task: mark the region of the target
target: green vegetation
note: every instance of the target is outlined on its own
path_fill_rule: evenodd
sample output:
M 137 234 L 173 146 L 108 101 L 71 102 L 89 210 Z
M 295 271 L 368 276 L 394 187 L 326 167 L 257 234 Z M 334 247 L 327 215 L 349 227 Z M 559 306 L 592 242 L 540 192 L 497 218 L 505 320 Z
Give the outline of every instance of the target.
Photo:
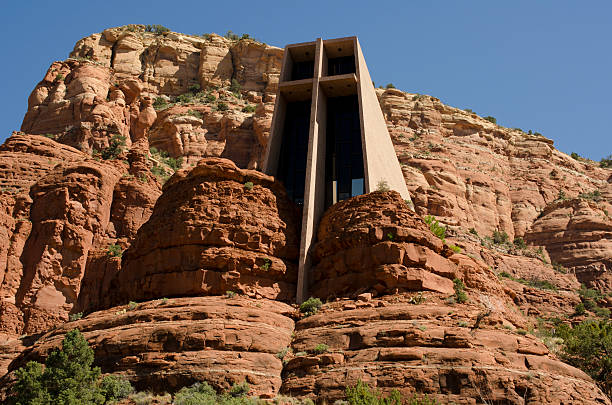
M 240 83 L 235 79 L 232 79 L 231 84 L 229 88 L 229 90 L 233 93 L 238 96 L 240 95 L 241 87 Z
M 600 167 L 603 168 L 612 168 L 612 155 L 608 155 L 607 157 L 601 159 L 600 162 Z
M 470 233 L 478 237 L 479 236 L 478 233 L 475 229 L 476 228 L 471 228 L 469 229 L 469 233 Z
M 600 307 L 598 306 L 599 301 L 604 299 L 604 296 L 597 290 L 593 289 L 589 289 L 583 284 L 578 291 L 578 293 L 581 299 L 581 303 L 576 306 L 574 315 L 585 315 L 587 310 L 593 313 L 598 317 L 606 319 L 610 319 L 610 310 L 606 308 Z
M 501 232 L 497 230 L 496 229 L 493 233 L 492 237 L 493 243 L 498 244 L 502 244 L 507 243 L 509 238 L 508 234 L 504 231 Z
M 248 398 L 247 395 L 250 388 L 248 383 L 244 382 L 240 384 L 234 384 L 227 393 L 218 394 L 207 382 L 193 384 L 191 387 L 185 387 L 178 391 L 174 397 L 173 404 L 178 405 L 255 405 L 261 402 L 256 398 Z
M 252 105 L 245 105 L 247 106 L 243 107 L 242 112 L 249 113 L 254 113 L 256 110 L 256 106 Z
M 133 310 L 137 309 L 138 305 L 139 304 L 133 301 L 130 301 L 128 304 L 128 306 L 129 310 Z
M 165 98 L 161 97 L 158 97 L 154 100 L 153 105 L 154 109 L 157 111 L 162 110 L 168 107 L 169 106 L 168 103 Z
M 432 233 L 443 241 L 445 241 L 446 229 L 445 227 L 439 224 L 438 220 L 436 220 L 432 215 L 428 215 L 424 217 L 424 221 L 428 224 Z
M 225 296 L 228 298 L 234 298 L 236 295 L 236 293 L 232 291 L 228 291 L 230 290 L 226 291 Z
M 198 84 L 194 84 L 190 86 L 189 86 L 188 90 L 195 95 L 196 94 L 201 90 L 201 86 Z
M 546 289 L 554 291 L 557 291 L 557 287 L 548 281 L 546 280 L 540 280 L 534 278 L 530 280 L 526 280 L 521 278 L 517 278 L 506 272 L 501 272 L 499 275 L 500 278 L 506 278 L 524 285 L 540 289 Z
M 217 110 L 220 111 L 225 111 L 229 109 L 228 105 L 224 102 L 223 101 L 219 101 L 217 104 Z
M 285 356 L 289 353 L 291 349 L 289 348 L 284 348 L 276 354 L 276 357 L 281 360 L 283 360 Z
M 430 399 L 427 395 L 420 397 L 416 395 L 416 394 L 409 398 L 402 398 L 400 392 L 394 389 L 386 396 L 381 392 L 375 389 L 371 389 L 368 385 L 360 380 L 357 383 L 354 387 L 347 387 L 345 392 L 347 401 L 349 405 L 399 405 L 403 404 L 412 405 L 437 405 L 438 403 L 434 398 Z
M 495 117 L 491 116 L 486 116 L 482 118 L 494 124 L 497 124 L 497 121 Z
M 391 233 L 387 233 L 387 235 L 386 235 L 389 240 L 392 241 L 394 239 L 394 235 Z
M 101 155 L 102 159 L 107 160 L 116 159 L 123 151 L 126 144 L 126 137 L 118 134 L 114 134 L 111 138 L 110 142 L 108 147 L 101 151 Z
M 54 81 L 58 82 L 59 81 L 63 80 L 65 78 L 63 74 L 59 73 L 58 73 L 55 78 Z
M 247 190 L 252 190 L 254 186 L 253 182 L 249 181 L 244 183 L 244 188 Z
M 75 321 L 81 319 L 83 317 L 83 313 L 81 312 L 77 313 L 71 314 L 69 316 L 69 321 Z
M 390 190 L 390 188 L 387 181 L 385 180 L 380 180 L 379 182 L 378 180 L 376 191 L 380 191 L 385 192 Z
M 601 192 L 599 190 L 595 190 L 591 192 L 583 193 L 579 194 L 579 198 L 598 202 L 602 200 Z
M 584 371 L 600 384 L 601 388 L 610 396 L 612 393 L 612 322 L 608 319 L 604 320 L 587 320 L 573 327 L 563 324 L 557 325 L 555 332 L 557 336 L 563 339 L 563 344 L 562 353 L 564 360 Z
M 321 354 L 327 352 L 329 348 L 328 345 L 320 343 L 321 344 L 317 344 L 313 350 L 314 353 L 317 354 Z
M 264 261 L 264 264 L 259 268 L 265 271 L 269 270 L 269 269 L 271 265 L 271 260 L 266 258 Z
M 567 197 L 564 190 L 560 190 L 556 199 L 554 200 L 557 201 L 566 201 L 567 199 Z
M 109 246 L 108 245 L 107 254 L 112 257 L 122 257 L 123 250 L 122 249 L 120 245 L 115 244 L 111 244 Z
M 170 29 L 164 26 L 156 24 L 157 25 L 146 25 L 145 28 L 145 32 L 148 32 L 153 33 L 157 35 L 162 35 L 168 32 L 170 32 Z
M 42 136 L 47 137 L 47 138 L 55 140 L 57 135 L 56 134 L 44 133 L 46 134 L 42 134 Z
M 523 238 L 522 237 L 518 237 L 514 239 L 513 243 L 516 248 L 521 249 L 526 249 L 527 247 L 527 246 Z
M 190 116 L 191 116 L 195 117 L 199 119 L 202 119 L 203 117 L 202 113 L 199 111 L 191 110 L 191 109 L 186 113 Z
M 303 302 L 300 306 L 300 312 L 301 312 L 306 316 L 308 316 L 316 314 L 320 309 L 322 305 L 321 299 L 317 298 L 310 297 L 309 299 Z
M 449 244 L 449 248 L 454 252 L 457 253 L 461 253 L 462 251 L 461 247 L 451 244 L 450 246 Z
M 234 41 L 236 41 L 240 39 L 238 35 L 233 33 L 231 30 L 228 30 L 224 36 L 227 39 Z
M 464 303 L 468 301 L 468 297 L 464 290 L 465 286 L 462 280 L 457 278 L 456 277 L 453 281 L 455 293 L 454 297 L 456 302 L 459 303 Z
M 393 89 L 397 88 L 391 83 L 388 83 L 385 88 L 388 89 Z
M 578 154 L 574 152 L 573 152 L 569 155 L 574 159 L 579 161 L 583 161 L 585 159 L 582 157 Z
M 17 382 L 13 387 L 9 403 L 17 405 L 42 404 L 74 405 L 87 404 L 106 404 L 127 397 L 133 390 L 130 384 L 127 380 L 113 376 L 100 377 L 100 369 L 92 366 L 94 359 L 94 353 L 79 330 L 75 329 L 68 332 L 62 342 L 62 349 L 53 351 L 48 357 L 44 366 L 37 362 L 30 361 L 23 367 L 16 371 Z

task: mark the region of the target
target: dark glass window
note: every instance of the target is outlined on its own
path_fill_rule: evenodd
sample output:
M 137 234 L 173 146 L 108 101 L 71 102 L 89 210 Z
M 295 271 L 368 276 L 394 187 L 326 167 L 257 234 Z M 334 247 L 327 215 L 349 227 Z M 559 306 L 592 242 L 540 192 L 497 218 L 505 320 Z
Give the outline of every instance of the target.
M 355 61 L 354 56 L 348 56 L 344 57 L 332 58 L 328 59 L 328 76 L 347 74 L 356 72 Z
M 314 61 L 304 61 L 302 62 L 294 62 L 292 67 L 292 71 L 291 80 L 298 80 L 310 78 L 314 78 Z
M 326 205 L 328 206 L 336 202 L 364 193 L 364 174 L 358 100 L 356 95 L 328 99 L 326 142 Z
M 299 205 L 303 204 L 305 183 L 307 154 L 310 122 L 310 116 L 311 100 L 306 101 L 294 102 L 288 103 L 286 109 L 285 125 L 282 138 L 277 177 L 284 185 L 290 198 Z

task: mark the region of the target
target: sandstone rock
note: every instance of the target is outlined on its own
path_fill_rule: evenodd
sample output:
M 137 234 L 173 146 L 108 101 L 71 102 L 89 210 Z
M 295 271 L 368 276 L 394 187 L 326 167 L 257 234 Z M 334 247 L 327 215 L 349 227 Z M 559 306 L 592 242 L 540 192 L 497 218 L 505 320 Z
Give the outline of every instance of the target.
M 93 313 L 80 320 L 67 323 L 45 334 L 9 366 L 11 371 L 23 365 L 28 361 L 43 361 L 51 351 L 59 347 L 66 332 L 77 327 L 84 335 L 95 352 L 95 364 L 101 367 L 103 372 L 125 375 L 137 389 L 159 392 L 175 391 L 182 387 L 200 381 L 207 381 L 217 389 L 227 390 L 235 383 L 246 381 L 251 385 L 251 394 L 269 398 L 274 396 L 280 388 L 282 363 L 276 354 L 289 346 L 295 322 L 288 316 L 294 312 L 293 308 L 285 304 L 264 299 L 254 300 L 242 297 L 227 298 L 219 297 L 194 297 L 144 302 L 135 307 L 117 307 L 104 311 Z M 4 377 L 3 382 L 10 378 L 10 374 Z
M 150 220 L 140 228 L 134 242 L 124 255 L 122 270 L 118 275 L 117 286 L 124 301 L 196 294 L 220 295 L 228 291 L 243 293 L 253 297 L 263 297 L 290 301 L 294 298 L 297 273 L 296 264 L 299 246 L 297 209 L 288 199 L 281 186 L 270 177 L 257 172 L 238 169 L 230 160 L 208 158 L 201 160 L 194 169 L 178 171 L 164 186 L 164 192 L 158 201 Z

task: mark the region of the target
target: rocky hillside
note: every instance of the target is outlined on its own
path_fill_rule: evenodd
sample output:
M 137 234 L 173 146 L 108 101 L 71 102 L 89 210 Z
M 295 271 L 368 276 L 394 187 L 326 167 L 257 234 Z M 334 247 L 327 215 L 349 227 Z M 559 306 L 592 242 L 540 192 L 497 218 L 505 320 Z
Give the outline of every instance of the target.
M 376 90 L 415 206 L 415 214 L 395 192 L 376 192 L 336 204 L 325 213 L 318 230 L 310 292 L 327 302 L 315 315 L 303 317 L 294 302 L 301 213 L 288 199 L 281 184 L 259 172 L 270 128 L 283 50 L 247 38 L 236 40 L 212 34 L 200 37 L 168 32 L 148 32 L 140 25 L 111 28 L 78 41 L 68 60 L 53 63 L 31 94 L 22 127 L 0 146 L 0 236 L 0 372 L 5 390 L 17 369 L 30 359 L 41 360 L 76 326 L 85 334 L 104 373 L 124 374 L 140 390 L 171 391 L 204 379 L 220 390 L 245 380 L 251 385 L 251 393 L 269 399 L 281 394 L 327 402 L 342 398 L 344 388 L 361 380 L 385 392 L 397 387 L 406 395 L 427 393 L 443 403 L 611 403 L 586 373 L 562 362 L 558 341 L 546 335 L 554 323 L 576 324 L 590 316 L 608 319 L 612 300 L 612 171 L 587 160 L 573 158 L 555 150 L 552 141 L 538 134 L 501 127 L 470 112 L 448 106 L 433 97 L 388 89 Z

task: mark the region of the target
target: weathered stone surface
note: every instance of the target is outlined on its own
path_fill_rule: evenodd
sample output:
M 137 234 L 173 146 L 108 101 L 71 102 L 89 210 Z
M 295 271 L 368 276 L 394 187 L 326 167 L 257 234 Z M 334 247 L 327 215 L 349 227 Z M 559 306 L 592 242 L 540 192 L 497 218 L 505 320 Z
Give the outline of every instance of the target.
M 415 393 L 426 394 L 442 403 L 470 404 L 484 402 L 523 403 L 611 403 L 586 374 L 559 361 L 534 336 L 524 336 L 483 324 L 475 329 L 478 307 L 462 305 L 449 306 L 440 303 L 415 305 L 388 302 L 383 307 L 343 310 L 337 305 L 330 307 L 326 305 L 321 313 L 301 320 L 296 325 L 296 336 L 292 343 L 294 353 L 283 371 L 282 393 L 298 396 L 306 396 L 330 403 L 343 397 L 346 386 L 356 384 L 359 379 L 384 392 L 396 389 L 408 397 Z M 313 349 L 319 344 L 327 344 L 328 350 L 322 354 L 316 354 Z
M 297 208 L 288 199 L 281 185 L 272 178 L 258 172 L 238 169 L 230 160 L 209 158 L 201 160 L 193 169 L 179 171 L 167 182 L 149 221 L 139 229 L 136 239 L 124 255 L 122 270 L 118 275 L 117 286 L 123 301 L 198 294 L 219 295 L 229 290 L 252 296 L 291 301 L 294 297 L 297 272 L 296 264 L 299 246 L 299 219 Z
M 222 297 L 194 297 L 144 302 L 134 308 L 126 306 L 93 313 L 80 320 L 64 324 L 44 335 L 10 365 L 11 371 L 31 360 L 42 361 L 53 350 L 59 347 L 66 332 L 75 328 L 81 330 L 94 351 L 97 365 L 106 373 L 122 374 L 129 378 L 137 389 L 159 392 L 173 391 L 198 381 L 208 381 L 214 388 L 227 390 L 232 384 L 247 381 L 251 387 L 251 394 L 269 398 L 274 396 L 280 388 L 282 363 L 276 354 L 289 346 L 294 323 L 290 316 L 295 312 L 293 308 L 285 304 L 264 299 L 255 300 L 243 297 L 226 298 Z
M 451 280 L 460 274 L 455 264 L 445 257 L 453 253 L 449 250 L 445 250 L 442 242 L 430 232 L 428 225 L 411 210 L 395 191 L 371 193 L 340 202 L 325 212 L 319 225 L 318 238 L 313 257 L 314 268 L 310 281 L 312 295 L 323 297 L 352 295 L 368 289 L 377 294 L 405 291 L 429 290 L 449 294 L 453 294 L 453 284 Z

